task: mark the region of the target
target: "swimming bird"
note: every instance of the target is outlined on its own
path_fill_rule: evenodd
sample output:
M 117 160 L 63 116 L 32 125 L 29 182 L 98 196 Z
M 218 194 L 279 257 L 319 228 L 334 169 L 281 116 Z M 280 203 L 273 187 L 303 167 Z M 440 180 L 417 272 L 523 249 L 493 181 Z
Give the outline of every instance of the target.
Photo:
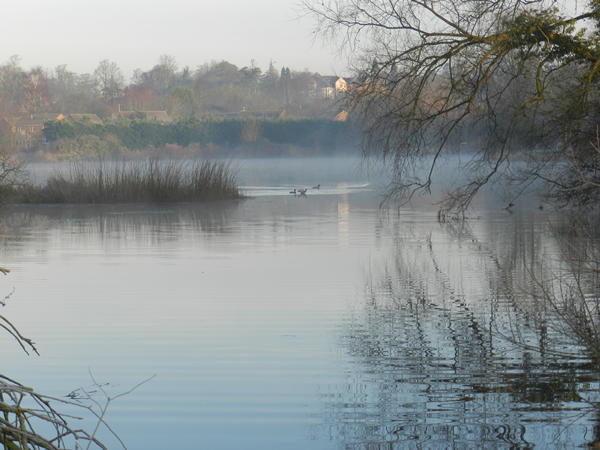
M 289 192 L 290 194 L 294 194 L 294 196 L 297 192 L 295 191 L 297 191 L 295 188 L 294 190 Z
M 313 187 L 312 189 L 320 189 L 320 184 L 318 185 Z
M 298 189 L 297 192 L 301 195 L 306 195 L 307 189 Z

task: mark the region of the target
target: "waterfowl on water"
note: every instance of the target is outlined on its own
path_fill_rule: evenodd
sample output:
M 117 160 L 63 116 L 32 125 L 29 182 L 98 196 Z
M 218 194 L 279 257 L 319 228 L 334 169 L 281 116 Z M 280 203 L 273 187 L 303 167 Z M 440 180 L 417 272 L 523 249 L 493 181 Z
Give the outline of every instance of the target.
M 297 192 L 301 195 L 305 195 L 307 191 L 307 189 L 298 189 Z
M 312 189 L 320 189 L 320 184 L 318 185 L 313 187 Z
M 295 188 L 294 190 L 289 192 L 290 194 L 294 194 L 294 196 L 297 192 L 295 191 L 297 191 Z

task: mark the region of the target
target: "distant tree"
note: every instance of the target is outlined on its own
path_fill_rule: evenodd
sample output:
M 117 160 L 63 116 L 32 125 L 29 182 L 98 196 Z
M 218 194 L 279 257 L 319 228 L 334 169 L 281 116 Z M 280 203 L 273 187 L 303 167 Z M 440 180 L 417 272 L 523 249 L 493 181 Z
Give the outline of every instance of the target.
M 194 91 L 190 88 L 186 86 L 179 86 L 172 89 L 166 97 L 165 102 L 166 109 L 170 116 L 176 118 L 182 118 L 186 119 L 194 116 L 196 112 L 196 104 Z
M 261 91 L 263 99 L 271 103 L 271 108 L 275 107 L 276 104 L 280 103 L 279 80 L 279 74 L 274 65 L 274 62 L 271 60 L 267 69 L 261 79 Z
M 50 94 L 55 102 L 62 103 L 69 96 L 77 92 L 78 90 L 78 78 L 77 74 L 68 70 L 66 64 L 57 66 L 54 70 L 53 75 L 48 81 Z
M 145 85 L 131 85 L 125 89 L 125 94 L 123 99 L 123 103 L 126 110 L 133 111 L 147 111 L 156 109 L 157 100 L 154 88 L 152 86 L 143 84 Z
M 85 94 L 92 97 L 98 94 L 98 88 L 99 90 L 98 83 L 96 77 L 92 74 L 80 74 L 77 79 L 77 91 Z
M 108 104 L 112 103 L 118 96 L 124 84 L 124 76 L 121 70 L 116 63 L 108 60 L 102 60 L 94 72 L 94 76 L 98 84 L 101 98 Z
M 19 97 L 22 86 L 22 76 L 23 70 L 20 65 L 20 56 L 14 55 L 0 67 L 0 90 L 2 93 L 2 101 L 5 111 L 10 114 L 14 113 L 15 115 L 20 110 Z
M 252 59 L 250 67 L 246 66 L 239 70 L 243 76 L 241 82 L 249 96 L 253 96 L 257 94 L 259 89 L 259 85 L 261 77 L 262 71 L 258 66 L 257 67 Z
M 291 81 L 290 96 L 289 102 L 298 105 L 307 105 L 315 102 L 314 88 L 314 78 L 312 72 L 306 71 L 292 71 L 290 74 Z
M 50 110 L 57 113 L 85 113 L 90 112 L 89 105 L 94 99 L 98 92 L 97 83 L 93 75 L 89 74 L 85 74 L 79 75 L 68 70 L 66 65 L 60 65 L 55 68 L 53 72 L 48 77 L 48 84 L 50 95 L 52 102 Z
M 50 94 L 47 77 L 41 67 L 35 67 L 28 72 L 22 74 L 22 84 L 19 99 L 22 112 L 29 114 L 43 113 L 48 111 L 51 103 L 51 99 Z
M 193 84 L 194 79 L 193 78 L 193 74 L 189 66 L 185 66 L 182 70 L 180 76 L 180 81 L 179 79 L 180 84 L 186 86 L 191 87 Z
M 238 67 L 235 65 L 223 60 L 224 61 L 212 61 L 201 66 L 196 71 L 196 81 L 200 80 L 214 86 L 235 85 L 239 84 L 243 76 Z
M 140 86 L 140 85 L 144 84 L 144 72 L 142 69 L 138 68 L 134 70 L 130 83 L 132 85 L 136 85 Z
M 292 95 L 292 80 L 291 73 L 289 67 L 287 68 L 283 67 L 281 70 L 281 73 L 279 81 L 281 94 L 282 94 L 282 101 L 285 105 L 291 103 Z
M 178 65 L 174 57 L 170 55 L 163 55 L 159 57 L 158 64 L 154 66 L 151 72 L 155 88 L 158 92 L 166 93 L 171 86 L 176 77 L 176 74 L 178 69 Z
M 197 101 L 204 110 L 222 111 L 238 111 L 242 108 L 245 97 L 242 88 L 241 81 L 245 75 L 235 65 L 225 61 L 213 61 L 210 63 L 200 66 L 196 72 L 194 87 Z

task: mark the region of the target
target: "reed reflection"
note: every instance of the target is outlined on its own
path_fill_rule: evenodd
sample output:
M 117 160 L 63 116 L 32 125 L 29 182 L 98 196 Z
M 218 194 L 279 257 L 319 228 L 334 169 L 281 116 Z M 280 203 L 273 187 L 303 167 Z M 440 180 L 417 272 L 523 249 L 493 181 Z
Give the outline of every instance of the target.
M 393 249 L 382 260 L 370 263 L 364 272 L 364 291 L 357 306 L 347 317 L 339 331 L 339 345 L 345 379 L 336 385 L 321 386 L 322 418 L 324 425 L 314 430 L 315 437 L 336 440 L 340 449 L 445 448 L 534 448 L 569 448 L 587 444 L 598 426 L 595 411 L 599 381 L 597 366 L 581 352 L 577 342 L 567 340 L 531 313 L 540 307 L 523 286 L 536 285 L 527 275 L 531 271 L 541 275 L 551 273 L 564 263 L 547 218 L 526 214 L 509 216 L 491 217 L 472 222 L 435 223 L 415 216 L 386 223 L 387 231 L 395 236 Z
M 0 235 L 4 239 L 10 239 L 17 235 L 22 235 L 34 229 L 38 234 L 40 229 L 69 226 L 73 228 L 73 232 L 84 239 L 86 235 L 95 240 L 99 236 L 125 236 L 129 239 L 140 239 L 147 240 L 149 236 L 154 235 L 162 240 L 176 240 L 181 238 L 181 233 L 176 232 L 179 227 L 184 226 L 203 233 L 225 233 L 229 231 L 230 218 L 239 208 L 241 201 L 225 201 L 223 202 L 189 203 L 173 204 L 166 206 L 146 204 L 132 205 L 46 206 L 4 206 L 0 220 Z M 51 226 L 43 227 L 44 223 Z

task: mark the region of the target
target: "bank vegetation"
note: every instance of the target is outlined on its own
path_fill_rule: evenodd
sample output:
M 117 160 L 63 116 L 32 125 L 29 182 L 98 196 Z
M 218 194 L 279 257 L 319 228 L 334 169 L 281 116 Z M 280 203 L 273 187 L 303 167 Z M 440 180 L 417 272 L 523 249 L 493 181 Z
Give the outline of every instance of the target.
M 156 157 L 139 160 L 113 160 L 75 161 L 58 167 L 44 183 L 35 185 L 29 178 L 27 169 L 24 163 L 6 155 L 0 157 L 0 202 L 6 204 L 92 204 L 139 203 L 192 202 L 239 199 L 244 198 L 238 178 L 238 169 L 231 161 L 206 159 L 188 160 L 169 160 Z
M 46 122 L 44 130 L 48 145 L 38 147 L 37 156 L 44 160 L 55 160 L 62 161 L 83 159 L 93 157 L 118 157 L 150 149 L 162 152 L 165 157 L 178 158 L 203 155 L 223 157 L 237 155 L 266 157 L 279 156 L 329 156 L 343 153 L 348 154 L 354 151 L 352 131 L 348 122 L 319 118 L 275 119 L 260 117 L 230 118 L 208 117 L 194 117 L 165 123 L 141 118 L 96 124 L 88 120 L 72 123 L 57 120 Z

